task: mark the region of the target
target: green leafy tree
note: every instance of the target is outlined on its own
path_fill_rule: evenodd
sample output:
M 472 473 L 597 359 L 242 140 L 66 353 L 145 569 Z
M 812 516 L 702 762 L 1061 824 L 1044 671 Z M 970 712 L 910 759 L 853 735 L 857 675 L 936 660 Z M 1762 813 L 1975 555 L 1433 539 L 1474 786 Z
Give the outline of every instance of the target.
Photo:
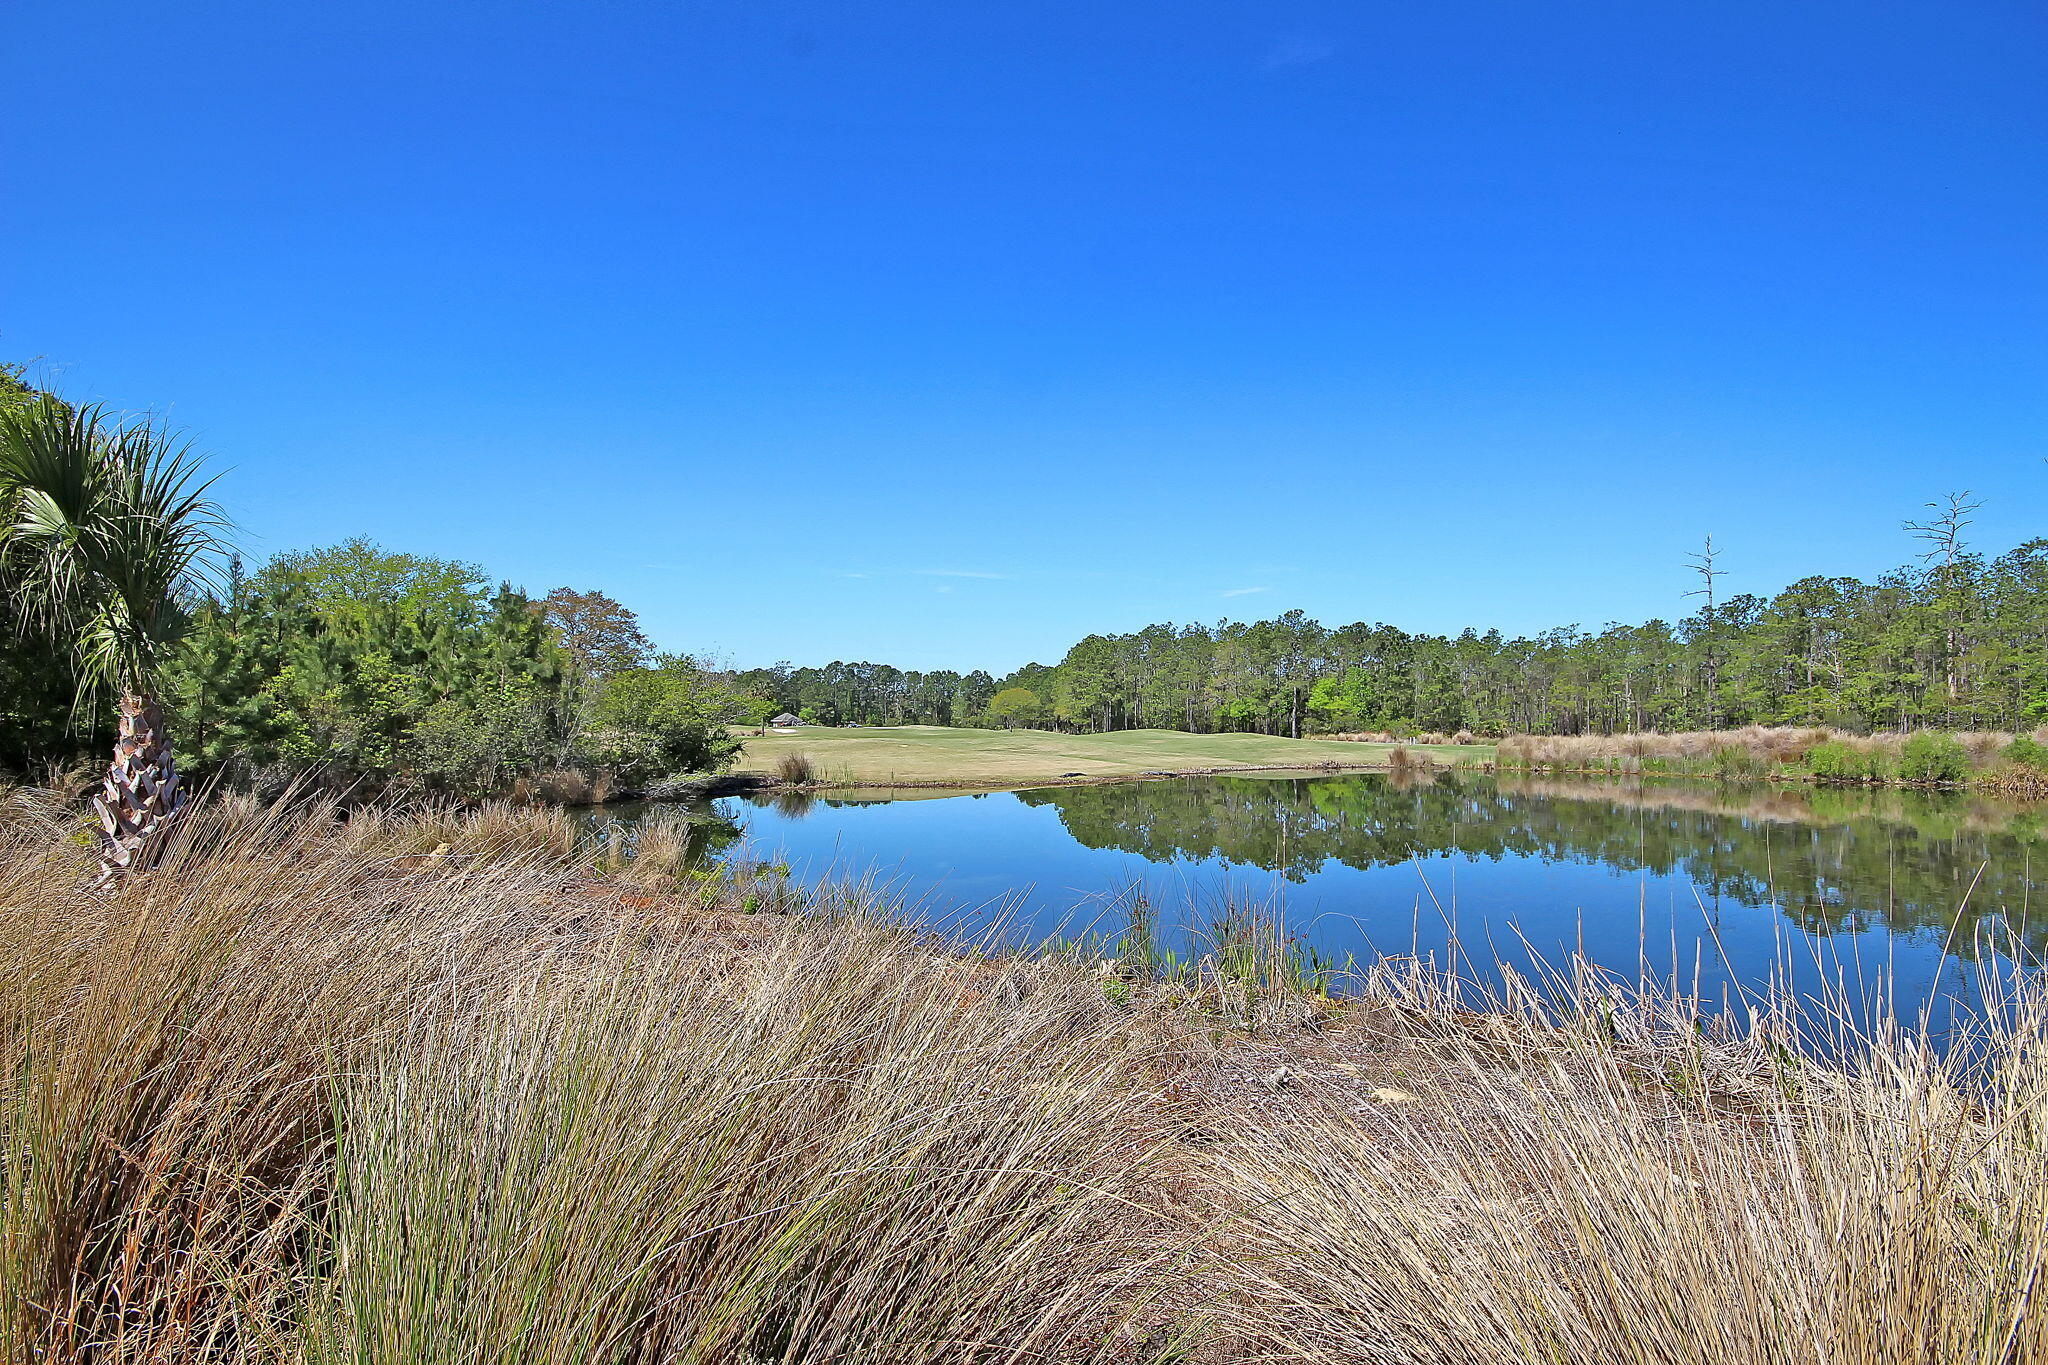
M 167 668 L 166 696 L 186 730 L 199 738 L 194 756 L 201 767 L 288 778 L 309 773 L 334 786 L 361 793 L 403 783 L 470 797 L 501 790 L 514 778 L 572 757 L 578 728 L 566 657 L 529 598 L 502 584 L 491 596 L 469 565 L 383 551 L 363 540 L 332 548 L 280 556 L 244 582 L 233 574 L 227 594 L 200 605 L 191 631 Z
M 255 576 L 255 587 L 268 593 L 288 589 L 301 593 L 308 608 L 331 625 L 358 624 L 379 608 L 394 608 L 403 613 L 439 620 L 458 620 L 471 613 L 482 613 L 488 602 L 489 577 L 476 564 L 386 550 L 366 538 L 357 537 L 332 546 L 277 555 Z
M 644 667 L 653 655 L 652 645 L 642 631 L 635 614 L 612 597 L 597 590 L 579 591 L 564 586 L 553 590 L 537 605 L 542 618 L 555 632 L 561 645 L 589 677 L 599 679 L 628 668 Z
M 593 728 L 587 742 L 592 753 L 623 774 L 644 779 L 687 773 L 716 771 L 728 765 L 742 743 L 730 730 L 744 712 L 743 696 L 686 656 L 665 656 L 652 667 L 623 670 L 605 680 L 594 707 Z
M 200 772 L 220 771 L 238 763 L 247 772 L 276 763 L 287 729 L 273 695 L 266 690 L 288 664 L 294 642 L 311 637 L 313 618 L 296 599 L 273 601 L 256 592 L 243 578 L 239 559 L 231 562 L 225 595 L 202 600 L 180 645 L 163 664 L 164 705 L 178 721 L 189 766 Z
M 1019 686 L 998 691 L 989 703 L 989 715 L 994 722 L 1006 728 L 1031 728 L 1041 724 L 1046 717 L 1046 708 L 1041 698 L 1031 690 Z

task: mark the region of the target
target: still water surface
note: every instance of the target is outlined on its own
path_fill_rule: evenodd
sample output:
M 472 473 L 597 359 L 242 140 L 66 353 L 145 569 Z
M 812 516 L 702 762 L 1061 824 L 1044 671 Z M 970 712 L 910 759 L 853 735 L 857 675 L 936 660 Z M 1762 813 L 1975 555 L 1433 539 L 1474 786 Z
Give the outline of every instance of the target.
M 1827 973 L 1868 994 L 1882 978 L 1897 1008 L 1972 988 L 1973 966 L 2003 966 L 1999 943 L 2043 946 L 2031 903 L 2032 864 L 2048 826 L 2048 807 L 1948 793 L 1560 782 L 1450 773 L 1413 781 L 1392 775 L 1211 777 L 996 793 L 876 798 L 724 798 L 709 812 L 712 855 L 784 863 L 802 881 L 872 877 L 900 893 L 920 921 L 965 929 L 1005 916 L 1018 937 L 1118 932 L 1132 897 L 1141 895 L 1199 951 L 1197 923 L 1226 897 L 1279 907 L 1291 928 L 1327 962 L 1414 951 L 1478 963 L 1559 961 L 1575 951 L 1631 980 L 1643 971 L 1718 998 L 1790 975 L 1794 989 L 1810 989 Z

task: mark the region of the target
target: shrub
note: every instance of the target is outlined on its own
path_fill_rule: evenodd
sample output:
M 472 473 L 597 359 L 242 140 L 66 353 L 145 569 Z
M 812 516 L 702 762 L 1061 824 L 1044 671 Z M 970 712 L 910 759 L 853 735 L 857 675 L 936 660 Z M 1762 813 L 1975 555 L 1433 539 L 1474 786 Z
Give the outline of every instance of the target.
M 467 797 L 483 797 L 502 792 L 515 774 L 532 765 L 533 758 L 550 747 L 546 695 L 531 680 L 514 678 L 499 686 L 482 687 L 467 699 L 445 698 L 427 706 L 398 752 L 399 761 L 435 789 Z
M 2048 746 L 2030 736 L 2022 735 L 2012 740 L 2002 751 L 2002 757 L 2007 763 L 2048 772 Z
M 1813 745 L 1806 755 L 1806 763 L 1813 776 L 1821 781 L 1842 782 L 1886 782 L 1895 775 L 1890 757 L 1884 749 L 1873 743 L 1831 739 Z
M 1752 748 L 1739 744 L 1726 744 L 1713 749 L 1710 760 L 1710 769 L 1718 777 L 1754 777 L 1760 775 L 1768 765 L 1765 757 Z
M 1972 766 L 1968 752 L 1953 736 L 1933 731 L 1922 731 L 1914 734 L 1905 741 L 1900 755 L 1900 776 L 1908 782 L 1954 782 L 1963 780 L 1972 772 Z
M 729 733 L 727 724 L 736 704 L 734 693 L 684 656 L 667 657 L 655 668 L 625 670 L 605 680 L 595 702 L 592 730 L 583 737 L 591 757 L 601 765 L 632 777 L 723 770 L 739 749 L 741 741 Z
M 1814 777 L 1824 781 L 1862 781 L 1867 779 L 1867 755 L 1853 746 L 1839 740 L 1829 740 L 1815 745 L 1808 751 L 1807 762 Z
M 791 785 L 807 785 L 815 781 L 817 775 L 814 763 L 809 754 L 787 753 L 777 758 L 775 766 L 776 777 L 782 782 Z

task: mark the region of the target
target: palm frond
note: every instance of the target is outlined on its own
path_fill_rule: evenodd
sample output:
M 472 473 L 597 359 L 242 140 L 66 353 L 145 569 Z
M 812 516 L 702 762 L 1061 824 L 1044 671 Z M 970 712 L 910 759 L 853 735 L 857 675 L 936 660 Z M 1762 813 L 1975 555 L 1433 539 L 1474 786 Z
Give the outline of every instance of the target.
M 142 690 L 183 623 L 183 604 L 211 586 L 225 550 L 229 523 L 209 494 L 213 482 L 189 445 L 152 421 L 117 421 L 99 407 L 75 408 L 47 396 L 21 408 L 0 413 L 0 577 L 23 619 L 69 643 L 77 660 L 81 700 L 107 689 Z

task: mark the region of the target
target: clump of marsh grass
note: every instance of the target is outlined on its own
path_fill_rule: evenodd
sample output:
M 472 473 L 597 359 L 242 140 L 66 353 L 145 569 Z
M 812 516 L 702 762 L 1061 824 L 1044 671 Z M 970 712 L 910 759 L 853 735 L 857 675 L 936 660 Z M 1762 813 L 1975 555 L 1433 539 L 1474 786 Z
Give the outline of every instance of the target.
M 776 758 L 774 770 L 777 781 L 790 786 L 805 786 L 814 783 L 819 778 L 815 762 L 807 753 L 785 753 Z
M 1973 764 L 1980 768 L 1992 765 L 2017 736 L 2007 732 L 1991 731 L 1958 731 L 1952 736 L 1968 753 Z
M 1159 1139 L 1129 1042 L 1088 975 L 1049 964 L 1004 1008 L 979 1008 L 975 973 L 902 929 L 854 920 L 761 919 L 745 951 L 670 933 L 564 873 L 551 825 L 534 834 L 529 811 L 365 816 L 315 803 L 295 811 L 200 812 L 158 869 L 92 894 L 90 848 L 10 826 L 0 841 L 0 1266 L 0 1337 L 10 1356 L 58 1364 L 96 1360 L 940 1361 L 1104 1358 L 1164 1247 L 1143 1176 Z M 428 841 L 489 855 L 405 853 Z
M 573 806 L 601 805 L 611 798 L 615 790 L 615 775 L 605 770 L 592 771 L 577 767 L 564 767 L 540 773 L 525 782 L 525 789 L 529 799 L 556 805 Z
M 0 1329 L 22 1359 L 202 1359 L 223 1334 L 242 1340 L 253 1319 L 285 1332 L 302 1292 L 310 1211 L 321 1189 L 334 1077 L 348 1074 L 419 1011 L 479 1004 L 490 988 L 480 962 L 507 937 L 506 901 L 525 874 L 445 865 L 439 876 L 408 876 L 364 852 L 322 802 L 297 815 L 201 807 L 158 868 L 98 896 L 88 891 L 80 848 L 10 837 L 0 855 L 0 1036 L 6 1160 L 0 1177 Z M 408 914 L 397 919 L 366 883 L 378 878 L 399 891 Z
M 2030 735 L 2019 735 L 2010 740 L 1999 752 L 1987 771 L 1979 780 L 1982 784 L 2007 793 L 2024 796 L 2048 795 L 2048 745 Z
M 1249 896 L 1227 885 L 1205 900 L 1192 905 L 1177 934 L 1168 935 L 1156 908 L 1141 887 L 1133 887 L 1123 907 L 1124 927 L 1105 944 L 1073 943 L 1068 947 L 1110 954 L 1100 969 L 1122 980 L 1161 988 L 1161 999 L 1198 1005 L 1205 1013 L 1236 1028 L 1257 1032 L 1269 1023 L 1299 1024 L 1320 1015 L 1337 968 L 1288 925 L 1277 898 Z
M 1341 732 L 1322 736 L 1327 739 L 1351 742 L 1382 744 L 1412 743 L 1426 746 L 1467 745 L 1481 742 L 1471 730 L 1462 728 L 1453 733 L 1435 732 L 1419 732 L 1410 737 L 1388 731 Z
M 464 814 L 456 826 L 452 850 L 490 858 L 526 857 L 546 861 L 566 861 L 574 855 L 579 829 L 574 818 L 555 806 L 522 807 L 506 802 L 487 802 Z
M 668 894 L 691 882 L 715 894 L 721 889 L 716 876 L 699 866 L 706 843 L 702 818 L 686 809 L 659 806 L 628 822 L 609 822 L 599 826 L 590 842 L 593 865 L 618 883 L 645 894 Z
M 1397 743 L 1387 751 L 1384 761 L 1388 768 L 1398 775 L 1434 767 L 1434 758 L 1425 750 L 1412 748 L 1405 743 Z
M 1561 1020 L 1496 999 L 1491 1030 L 1451 1035 L 1450 1066 L 1473 1120 L 1426 1132 L 1366 1115 L 1324 1114 L 1308 1125 L 1255 1124 L 1215 1153 L 1215 1181 L 1236 1191 L 1238 1330 L 1287 1360 L 1635 1363 L 2004 1362 L 2039 1358 L 2048 1347 L 2048 1319 L 2034 1307 L 2039 1268 L 2048 1261 L 2048 1153 L 2041 1141 L 2048 1086 L 2042 991 L 2036 983 L 2001 1003 L 1969 1044 L 1938 1052 L 1921 1032 L 1893 1027 L 1833 1039 L 1843 1060 L 1827 1067 L 1787 1050 L 1784 1033 L 1725 1033 L 1685 1046 L 1685 1020 L 1667 1019 L 1655 1046 L 1628 1031 L 1658 1013 L 1595 994 Z M 1759 1081 L 1728 1094 L 1728 1068 L 1705 1064 L 1716 1045 L 1748 1054 Z M 1517 1047 L 1522 1061 L 1502 1066 L 1503 1045 Z
M 597 974 L 561 997 L 504 1014 L 484 1031 L 463 1020 L 427 1027 L 354 1094 L 343 1114 L 332 1237 L 347 1274 L 326 1285 L 313 1328 L 320 1355 L 359 1359 L 429 1345 L 459 1356 L 471 1342 L 519 1342 L 519 1360 L 609 1359 L 958 1361 L 968 1340 L 1051 1359 L 1095 1359 L 1101 1347 L 1081 1331 L 1086 1312 L 1125 1292 L 1159 1248 L 1131 1215 L 1134 1131 L 1100 1106 L 1130 1107 L 1119 1056 L 1046 1021 L 1066 1018 L 1049 1006 L 962 1012 L 962 982 L 945 965 L 917 967 L 885 934 L 784 942 L 735 981 L 721 962 L 643 959 L 629 976 Z
M 395 807 L 362 807 L 349 812 L 348 825 L 354 847 L 364 851 L 450 855 L 503 862 L 516 859 L 562 863 L 574 858 L 579 842 L 579 821 L 559 807 L 496 801 L 471 806 L 437 799 Z

